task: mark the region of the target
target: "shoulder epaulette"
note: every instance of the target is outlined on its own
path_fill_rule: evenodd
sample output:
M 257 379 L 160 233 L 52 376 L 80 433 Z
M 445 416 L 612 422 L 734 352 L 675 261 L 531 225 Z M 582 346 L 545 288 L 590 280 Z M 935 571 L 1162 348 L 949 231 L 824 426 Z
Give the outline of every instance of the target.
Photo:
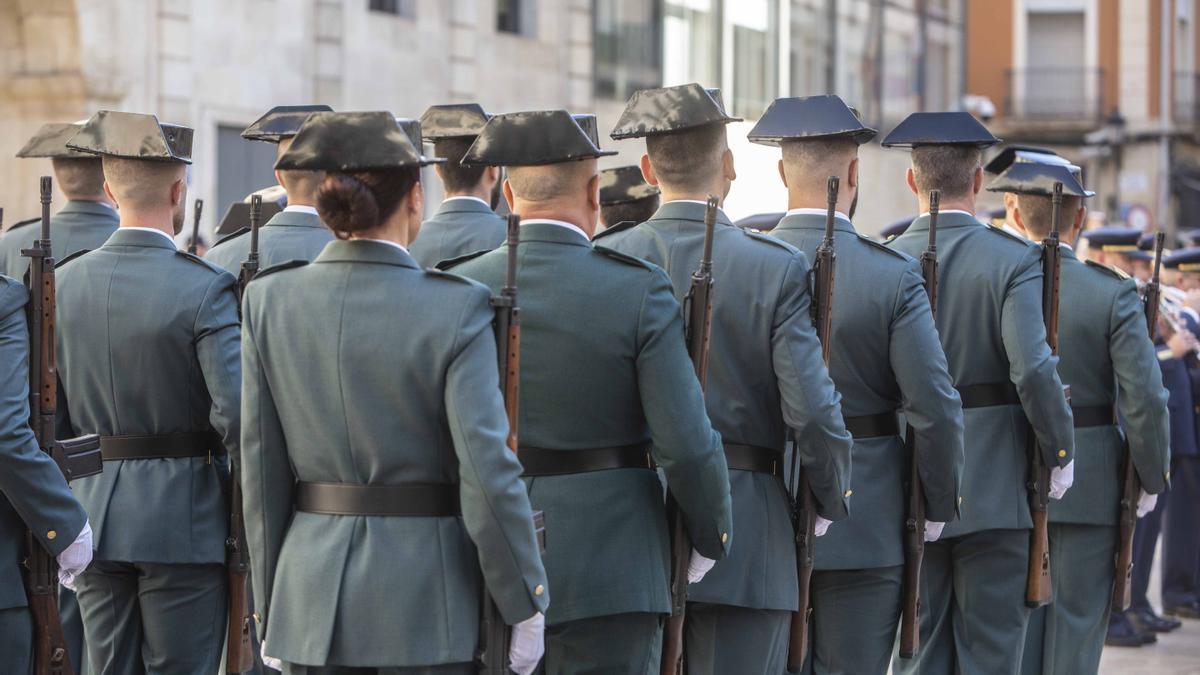
M 218 246 L 225 242 L 250 232 L 250 227 L 243 227 L 231 233 L 221 237 L 214 243 L 213 247 Z
M 990 231 L 1004 236 L 1016 242 L 1018 242 L 1026 246 L 1035 246 L 1035 243 L 1012 233 L 1000 227 L 998 227 L 989 223 L 985 224 L 985 228 Z
M 653 264 L 644 260 L 612 249 L 604 246 L 594 246 L 595 251 L 609 258 L 628 264 L 652 270 L 656 268 Z
M 622 221 L 596 234 L 592 238 L 593 242 L 610 235 L 629 230 L 635 227 L 639 224 L 637 221 Z
M 884 252 L 900 259 L 907 261 L 913 260 L 910 256 L 900 251 L 891 248 L 882 243 L 860 234 L 857 235 L 859 240 L 873 248 Z
M 41 219 L 40 217 L 35 217 L 22 220 L 18 221 L 10 225 L 5 231 L 10 231 L 19 228 L 31 225 L 35 223 L 39 223 Z
M 81 249 L 55 262 L 55 270 L 67 263 L 72 261 L 90 252 L 90 249 Z
M 302 267 L 308 265 L 309 261 L 302 259 L 295 259 L 273 265 L 259 271 L 249 283 L 253 283 L 271 274 L 282 271 Z
M 1086 260 L 1085 264 L 1092 268 L 1106 273 L 1109 275 L 1121 280 L 1130 279 L 1130 275 L 1117 268 L 1091 260 Z
M 490 294 L 490 290 L 486 285 L 482 283 L 456 273 L 435 268 L 429 268 L 424 270 L 428 274 L 443 279 L 461 283 L 486 291 Z
M 490 252 L 490 248 L 477 251 L 440 261 L 434 265 L 433 269 L 441 271 L 446 271 Z
M 770 235 L 758 232 L 753 230 L 741 228 L 734 228 L 752 239 L 768 243 L 793 253 L 798 252 L 798 249 L 783 240 Z
M 176 254 L 188 261 L 202 266 L 215 273 L 222 273 L 227 271 L 223 268 L 215 264 L 196 255 L 187 252 L 187 251 L 181 249 L 176 251 Z

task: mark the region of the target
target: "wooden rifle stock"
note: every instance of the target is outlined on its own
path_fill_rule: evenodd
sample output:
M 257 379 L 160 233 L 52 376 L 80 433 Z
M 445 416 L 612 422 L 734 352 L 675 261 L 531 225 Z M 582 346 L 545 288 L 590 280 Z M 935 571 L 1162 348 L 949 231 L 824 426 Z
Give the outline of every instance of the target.
M 692 547 L 683 514 L 669 488 L 666 498 L 666 511 L 669 523 L 671 554 L 670 578 L 671 610 L 665 626 L 660 675 L 683 675 L 684 635 L 688 581 L 687 577 Z M 703 391 L 706 384 L 711 331 L 713 278 L 712 273 L 712 251 L 719 198 L 711 195 L 706 202 L 704 245 L 698 269 L 692 274 L 690 286 L 685 301 L 685 338 L 689 355 Z
M 1113 610 L 1124 611 L 1130 607 L 1133 564 L 1133 543 L 1137 518 L 1137 508 L 1141 487 L 1132 455 L 1127 445 L 1123 464 L 1122 491 L 1119 505 L 1118 542 L 1115 563 L 1112 603 Z M 1144 309 L 1149 337 L 1153 340 L 1156 335 L 1161 289 L 1160 273 L 1165 234 L 1161 231 L 1156 234 L 1152 277 L 1145 287 L 1144 300 Z
M 490 299 L 495 312 L 495 336 L 497 344 L 498 367 L 509 427 L 507 445 L 514 454 L 518 453 L 520 325 L 516 277 L 518 260 L 520 215 L 510 213 L 507 217 L 507 263 L 505 283 L 499 294 Z M 477 671 L 484 675 L 508 675 L 509 646 L 511 641 L 511 627 L 506 624 L 486 585 L 481 584 L 482 591 L 479 635 L 475 658 Z M 539 513 L 534 513 L 535 530 L 539 521 Z
M 196 199 L 194 203 L 193 221 L 192 226 L 191 239 L 188 244 L 187 249 L 188 253 L 194 255 L 198 254 L 199 238 L 199 229 L 200 221 L 203 209 L 203 199 Z
M 1033 429 L 1029 429 L 1029 504 L 1033 525 L 1029 552 L 1025 600 L 1028 607 L 1035 608 L 1050 603 L 1052 583 L 1050 567 L 1048 526 L 1049 488 L 1051 470 L 1042 457 L 1042 450 Z M 1061 252 L 1059 241 L 1062 198 L 1062 183 L 1056 182 L 1053 189 L 1051 229 L 1043 244 L 1043 312 L 1048 344 L 1052 354 L 1058 354 L 1058 322 Z
M 911 425 L 906 431 L 906 444 L 908 448 L 907 487 L 907 511 L 905 525 L 905 558 L 902 615 L 900 629 L 899 655 L 903 658 L 914 658 L 920 649 L 920 581 L 924 550 L 925 510 L 925 498 L 919 471 L 918 445 Z M 931 190 L 929 197 L 929 236 L 927 248 L 920 257 L 923 278 L 932 314 L 936 319 L 938 274 L 937 246 L 936 241 L 940 202 L 940 190 Z
M 249 560 L 239 477 L 231 466 L 230 513 L 229 535 L 226 541 L 228 586 L 226 672 L 231 673 L 242 673 L 254 669 L 255 657 L 251 635 L 251 620 L 248 584 L 249 576 Z M 242 312 L 241 306 L 247 286 L 259 272 L 259 254 L 258 239 L 261 209 L 261 195 L 252 195 L 249 213 L 251 241 L 247 259 L 243 262 L 238 280 L 239 316 Z M 197 199 L 196 216 L 198 222 L 201 205 Z
M 792 467 L 794 494 L 794 526 L 796 533 L 796 552 L 798 579 L 798 610 L 793 614 L 790 627 L 786 670 L 791 673 L 799 672 L 805 662 L 808 650 L 809 623 L 811 615 L 811 577 L 814 565 L 816 504 L 807 476 L 802 469 L 798 470 L 797 450 L 793 448 Z M 836 176 L 830 176 L 827 185 L 827 211 L 824 237 L 817 249 L 814 267 L 814 285 L 812 303 L 814 325 L 822 347 L 822 356 L 827 368 L 830 360 L 831 314 L 836 266 L 836 257 L 834 243 L 834 226 L 840 179 Z

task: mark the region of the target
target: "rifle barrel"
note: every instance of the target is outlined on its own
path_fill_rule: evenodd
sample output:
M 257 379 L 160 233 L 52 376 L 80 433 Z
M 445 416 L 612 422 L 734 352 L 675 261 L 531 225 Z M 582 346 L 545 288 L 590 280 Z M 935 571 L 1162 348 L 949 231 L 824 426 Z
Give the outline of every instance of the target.
M 261 195 L 256 194 L 251 197 L 251 204 L 249 212 L 249 217 L 251 233 L 250 248 L 249 256 L 251 260 L 257 261 L 259 254 L 259 234 L 262 200 Z
M 516 285 L 516 277 L 517 259 L 520 235 L 519 233 L 520 215 L 510 213 L 507 217 L 507 245 L 508 263 L 506 273 L 506 281 L 502 292 L 506 294 L 511 292 L 515 293 Z
M 706 210 L 704 223 L 705 227 L 705 238 L 702 257 L 700 262 L 701 270 L 706 271 L 711 267 L 712 256 L 713 234 L 717 216 L 717 212 L 719 200 L 715 195 L 710 195 L 706 204 Z
M 827 183 L 827 214 L 825 236 L 825 242 L 831 242 L 833 238 L 834 224 L 837 205 L 837 201 L 840 188 L 840 178 L 837 176 L 830 176 Z
M 52 178 L 49 176 L 42 176 L 40 180 L 41 224 L 41 240 L 47 243 L 50 239 L 50 206 L 52 198 Z
M 936 232 L 940 206 L 940 190 L 935 189 L 930 191 L 929 198 L 929 211 L 930 215 L 929 228 L 928 251 L 936 251 Z

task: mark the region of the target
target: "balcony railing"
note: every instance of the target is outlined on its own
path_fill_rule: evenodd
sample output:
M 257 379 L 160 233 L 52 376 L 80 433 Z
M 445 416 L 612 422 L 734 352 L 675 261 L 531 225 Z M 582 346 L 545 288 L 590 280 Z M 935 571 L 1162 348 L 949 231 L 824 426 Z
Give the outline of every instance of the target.
M 1200 122 L 1200 74 L 1193 72 L 1176 72 L 1174 77 L 1173 100 L 1173 120 L 1178 124 L 1194 125 Z
M 1007 96 L 1005 102 L 1005 115 L 1011 119 L 1053 122 L 1070 122 L 1074 121 L 1091 123 L 1103 117 L 1103 69 L 1079 67 L 1033 67 L 1006 70 Z

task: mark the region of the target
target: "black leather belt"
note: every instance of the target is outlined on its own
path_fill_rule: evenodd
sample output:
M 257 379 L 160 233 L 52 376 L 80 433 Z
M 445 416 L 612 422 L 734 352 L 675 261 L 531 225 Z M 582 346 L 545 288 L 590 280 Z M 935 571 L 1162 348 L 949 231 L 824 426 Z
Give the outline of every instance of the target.
M 169 434 L 104 436 L 100 437 L 100 448 L 103 461 L 149 459 L 173 459 L 199 457 L 224 454 L 224 450 L 215 434 L 211 432 L 186 432 Z
M 724 449 L 729 469 L 755 472 L 768 474 L 776 476 L 782 476 L 782 463 L 783 457 L 781 452 L 768 448 L 742 444 L 724 443 Z
M 899 436 L 899 425 L 895 411 L 879 414 L 844 418 L 845 427 L 854 439 L 864 439 L 880 437 Z
M 964 409 L 1009 405 L 1020 405 L 1020 399 L 1014 385 L 1010 382 L 970 385 L 957 388 Z
M 295 503 L 297 511 L 334 515 L 436 517 L 457 516 L 460 512 L 459 490 L 457 485 L 444 483 L 412 483 L 397 485 L 367 485 L 347 483 L 301 482 L 297 484 Z
M 1108 426 L 1115 426 L 1117 422 L 1114 406 L 1094 406 L 1072 407 L 1073 422 L 1074 428 Z
M 521 447 L 518 453 L 518 457 L 524 469 L 523 475 L 527 477 L 549 476 L 575 474 L 626 468 L 636 468 L 649 469 L 653 467 L 648 447 L 645 443 L 619 447 L 567 450 L 554 450 L 539 448 Z

